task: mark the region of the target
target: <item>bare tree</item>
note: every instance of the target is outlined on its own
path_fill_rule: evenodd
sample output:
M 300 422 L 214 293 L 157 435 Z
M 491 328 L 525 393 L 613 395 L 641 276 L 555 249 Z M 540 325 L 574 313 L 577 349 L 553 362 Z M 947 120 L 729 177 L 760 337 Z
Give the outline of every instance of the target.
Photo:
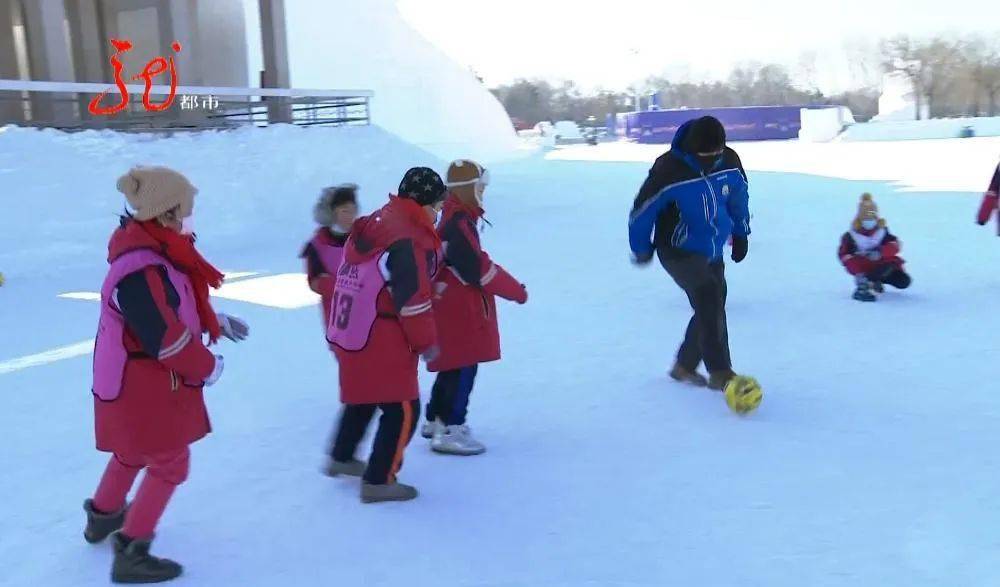
M 795 70 L 796 76 L 804 87 L 811 91 L 818 91 L 817 79 L 818 69 L 818 52 L 814 50 L 806 50 L 801 52 Z
M 987 100 L 987 114 L 990 116 L 996 116 L 1000 115 L 1000 54 L 994 53 L 987 63 L 981 71 L 979 80 L 980 86 Z
M 987 116 L 996 116 L 1000 91 L 1000 46 L 995 42 L 989 42 L 980 37 L 963 44 L 962 58 L 966 75 L 971 83 L 970 91 L 970 113 L 975 116 L 982 114 L 980 99 L 986 98 Z
M 926 94 L 928 109 L 931 117 L 935 115 L 938 101 L 955 77 L 961 65 L 961 53 L 957 43 L 940 38 L 936 38 L 918 45 L 916 51 L 916 58 L 923 63 L 923 87 Z
M 912 84 L 915 96 L 916 118 L 921 120 L 923 103 L 923 98 L 925 91 L 923 83 L 925 66 L 921 60 L 917 58 L 915 43 L 906 34 L 881 41 L 882 67 L 887 73 L 896 72 L 904 74 Z
M 924 100 L 931 117 L 936 111 L 937 101 L 948 87 L 955 79 L 962 62 L 960 49 L 957 43 L 941 38 L 935 38 L 928 41 L 916 40 L 904 35 L 882 41 L 883 68 L 888 72 L 897 71 L 906 75 L 913 85 L 917 110 L 917 118 L 920 119 Z
M 742 64 L 734 68 L 729 75 L 728 82 L 732 92 L 741 100 L 744 105 L 757 105 L 757 100 L 754 90 L 758 80 L 758 73 L 762 66 L 758 63 L 750 62 L 752 63 Z

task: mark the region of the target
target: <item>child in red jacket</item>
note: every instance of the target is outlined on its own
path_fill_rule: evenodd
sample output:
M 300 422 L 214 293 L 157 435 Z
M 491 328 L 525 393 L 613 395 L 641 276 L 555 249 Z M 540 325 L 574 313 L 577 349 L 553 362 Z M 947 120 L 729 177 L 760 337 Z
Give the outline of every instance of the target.
M 83 538 L 94 544 L 112 536 L 115 553 L 111 577 L 115 583 L 143 583 L 167 581 L 181 575 L 182 565 L 149 554 L 156 527 L 175 489 L 187 479 L 191 445 L 211 431 L 202 388 L 215 384 L 223 372 L 223 358 L 212 353 L 203 341 L 203 333 L 214 343 L 221 336 L 241 341 L 250 333 L 245 321 L 212 311 L 208 289 L 221 287 L 223 275 L 201 257 L 185 227 L 192 214 L 196 190 L 181 173 L 162 167 L 135 167 L 117 182 L 134 212 L 124 217 L 109 241 L 109 270 L 101 292 L 101 311 L 93 361 L 93 386 L 96 442 L 98 450 L 112 453 L 95 493 L 83 504 L 88 518 Z M 130 505 L 125 501 L 140 471 L 146 473 Z
M 888 284 L 899 289 L 906 289 L 911 283 L 911 278 L 904 270 L 904 260 L 898 256 L 902 246 L 896 236 L 889 232 L 885 220 L 879 217 L 877 207 L 870 194 L 864 193 L 861 198 L 857 215 L 852 224 L 851 229 L 842 236 L 838 253 L 840 260 L 849 273 L 855 277 L 856 289 L 853 295 L 854 300 L 869 302 L 876 301 L 875 294 L 884 292 L 883 284 Z
M 434 307 L 441 354 L 427 365 L 429 370 L 438 373 L 427 409 L 427 421 L 422 430 L 422 436 L 431 439 L 431 449 L 444 454 L 473 455 L 480 454 L 486 450 L 484 445 L 475 439 L 466 423 L 467 407 L 480 363 L 500 360 L 500 346 L 495 295 L 524 305 L 527 300 L 527 289 L 491 259 L 481 246 L 477 225 L 484 212 L 482 207 L 484 191 L 488 183 L 488 174 L 482 166 L 470 160 L 458 160 L 450 165 L 446 179 L 450 192 L 437 228 L 445 250 L 445 268 L 436 280 Z
M 403 455 L 419 421 L 420 404 L 417 371 L 419 356 L 430 362 L 437 354 L 437 339 L 432 302 L 432 281 L 439 264 L 440 242 L 433 223 L 447 191 L 439 175 L 427 167 L 409 169 L 400 185 L 398 196 L 391 196 L 388 204 L 370 215 L 357 220 L 345 247 L 343 263 L 337 273 L 327 337 L 338 357 L 341 400 L 345 405 L 332 446 L 327 474 L 362 476 L 361 499 L 363 503 L 411 500 L 418 495 L 415 487 L 397 482 L 396 476 L 403 463 Z M 367 464 L 356 459 L 356 450 L 377 410 L 382 413 Z
M 299 258 L 305 259 L 308 283 L 311 290 L 321 296 L 324 333 L 328 324 L 333 290 L 334 277 L 342 259 L 344 247 L 358 212 L 356 184 L 342 184 L 337 186 L 324 188 L 314 208 L 314 219 L 319 226 L 311 240 L 306 244 Z
M 977 223 L 980 225 L 985 225 L 993 214 L 998 210 L 998 201 L 1000 201 L 1000 170 L 1000 165 L 998 165 L 988 188 L 984 195 L 977 217 Z M 998 214 L 997 222 L 998 228 L 998 234 L 1000 234 L 1000 214 Z

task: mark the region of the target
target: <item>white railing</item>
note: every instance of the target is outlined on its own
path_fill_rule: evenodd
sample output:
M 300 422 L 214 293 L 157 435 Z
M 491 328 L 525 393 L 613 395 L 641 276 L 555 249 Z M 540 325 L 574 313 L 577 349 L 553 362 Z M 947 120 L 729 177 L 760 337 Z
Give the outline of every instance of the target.
M 203 128 L 228 127 L 250 124 L 260 126 L 276 122 L 288 122 L 300 125 L 353 125 L 370 123 L 370 102 L 374 95 L 370 90 L 336 90 L 285 88 L 250 88 L 219 86 L 176 86 L 174 102 L 168 110 L 161 112 L 146 112 L 139 97 L 148 92 L 143 84 L 126 84 L 129 100 L 128 108 L 112 116 L 91 115 L 86 107 L 95 95 L 108 92 L 105 105 L 118 104 L 120 91 L 114 84 L 98 83 L 35 81 L 0 79 L 0 124 L 9 123 L 56 127 L 65 129 L 114 128 L 125 130 L 195 130 Z M 165 96 L 172 92 L 169 85 L 150 85 L 148 95 Z
M 221 86 L 217 87 L 197 86 L 177 86 L 175 90 L 177 95 L 291 97 L 363 97 L 372 98 L 375 94 L 369 90 L 333 90 L 282 88 L 246 88 Z M 65 93 L 83 93 L 98 94 L 106 90 L 117 91 L 115 84 L 76 82 L 28 81 L 21 80 L 0 79 L 0 91 L 58 92 Z M 170 85 L 152 85 L 149 93 L 157 95 L 166 95 L 170 93 Z M 140 95 L 145 91 L 145 86 L 140 84 L 125 84 L 130 94 Z

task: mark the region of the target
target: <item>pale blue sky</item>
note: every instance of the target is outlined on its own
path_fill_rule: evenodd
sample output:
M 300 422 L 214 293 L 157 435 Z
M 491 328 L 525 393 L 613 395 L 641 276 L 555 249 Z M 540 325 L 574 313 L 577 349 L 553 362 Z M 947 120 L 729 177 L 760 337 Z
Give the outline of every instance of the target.
M 845 58 L 845 44 L 873 47 L 878 38 L 905 32 L 913 35 L 988 33 L 1000 41 L 1000 11 L 995 0 L 847 0 L 808 3 L 801 0 L 720 0 L 702 1 L 640 0 L 617 2 L 573 0 L 397 0 L 401 14 L 418 31 L 458 62 L 475 70 L 491 85 L 523 77 L 574 80 L 587 87 L 623 88 L 633 81 L 667 71 L 675 78 L 703 79 L 723 76 L 737 63 L 749 61 L 780 62 L 797 73 L 803 53 L 813 53 L 816 73 L 811 82 L 827 92 L 855 85 L 862 73 Z M 334 32 L 337 13 L 392 0 L 285 0 L 289 3 L 309 3 L 312 16 L 329 19 Z M 300 67 L 322 67 L 322 55 L 297 55 L 293 70 Z M 371 38 L 372 47 L 357 50 L 377 50 L 379 39 Z M 294 34 L 295 22 L 289 22 L 290 33 Z

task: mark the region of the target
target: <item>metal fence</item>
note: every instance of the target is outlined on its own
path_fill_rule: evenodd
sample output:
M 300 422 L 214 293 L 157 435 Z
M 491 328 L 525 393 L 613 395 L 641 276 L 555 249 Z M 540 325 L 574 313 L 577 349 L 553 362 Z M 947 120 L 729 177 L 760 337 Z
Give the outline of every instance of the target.
M 232 128 L 250 125 L 261 126 L 276 123 L 289 123 L 302 126 L 325 125 L 366 125 L 370 123 L 370 103 L 374 93 L 366 90 L 324 90 L 177 86 L 171 107 L 159 112 L 149 112 L 144 107 L 142 97 L 146 93 L 153 105 L 165 103 L 171 91 L 169 86 L 154 85 L 147 91 L 143 85 L 126 85 L 128 96 L 127 104 L 121 111 L 107 115 L 92 115 L 88 107 L 95 96 L 107 91 L 101 106 L 117 105 L 124 99 L 116 86 L 103 84 L 63 82 L 42 82 L 0 79 L 0 124 L 52 127 L 64 130 L 111 129 L 126 131 L 173 131 Z

